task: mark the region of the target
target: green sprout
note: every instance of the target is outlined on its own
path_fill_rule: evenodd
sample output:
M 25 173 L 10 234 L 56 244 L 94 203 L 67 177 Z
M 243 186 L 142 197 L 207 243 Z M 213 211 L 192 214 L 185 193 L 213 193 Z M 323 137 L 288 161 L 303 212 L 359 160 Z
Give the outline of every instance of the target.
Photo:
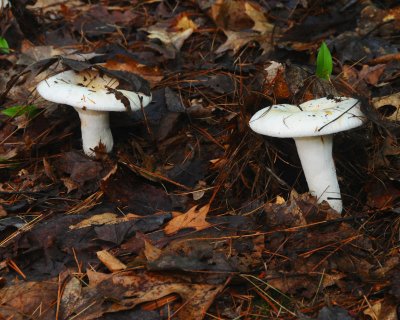
M 7 40 L 5 38 L 1 37 L 0 38 L 0 53 L 9 54 L 10 52 L 9 46 Z
M 332 57 L 328 47 L 327 46 L 325 42 L 322 42 L 322 43 L 318 51 L 316 66 L 316 75 L 320 78 L 324 79 L 329 80 L 332 73 L 333 66 Z
M 9 117 L 17 117 L 25 114 L 28 118 L 32 118 L 39 113 L 40 110 L 35 106 L 33 105 L 17 105 L 5 109 L 1 111 L 1 113 Z

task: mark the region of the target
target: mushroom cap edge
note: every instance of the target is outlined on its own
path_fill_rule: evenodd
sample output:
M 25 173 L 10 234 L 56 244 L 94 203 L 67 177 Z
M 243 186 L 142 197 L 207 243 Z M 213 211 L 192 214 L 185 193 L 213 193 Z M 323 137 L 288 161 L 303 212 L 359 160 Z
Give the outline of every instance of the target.
M 134 111 L 146 106 L 151 102 L 152 97 L 144 94 L 131 91 L 115 89 L 115 93 L 106 89 L 94 90 L 79 84 L 75 71 L 69 70 L 57 74 L 42 81 L 37 85 L 37 92 L 45 99 L 57 103 L 69 105 L 75 108 L 97 111 L 121 111 L 128 111 L 124 104 L 117 98 L 116 94 L 119 92 L 129 100 L 131 109 Z
M 295 138 L 317 136 L 331 134 L 351 129 L 362 125 L 366 119 L 360 108 L 360 103 L 357 99 L 344 97 L 336 97 L 332 99 L 322 98 L 308 101 L 298 106 L 287 104 L 280 104 L 264 108 L 255 113 L 249 121 L 249 125 L 253 131 L 268 136 L 284 138 Z

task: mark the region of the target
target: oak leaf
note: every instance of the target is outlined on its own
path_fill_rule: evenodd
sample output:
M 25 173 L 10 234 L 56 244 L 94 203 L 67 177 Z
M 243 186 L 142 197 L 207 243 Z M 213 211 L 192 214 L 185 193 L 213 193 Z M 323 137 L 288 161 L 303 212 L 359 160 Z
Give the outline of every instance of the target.
M 202 230 L 212 226 L 206 221 L 206 217 L 210 207 L 208 204 L 197 210 L 197 206 L 192 207 L 185 213 L 177 216 L 170 221 L 166 226 L 164 230 L 166 234 L 173 234 L 183 229 L 188 228 L 193 228 L 197 230 Z

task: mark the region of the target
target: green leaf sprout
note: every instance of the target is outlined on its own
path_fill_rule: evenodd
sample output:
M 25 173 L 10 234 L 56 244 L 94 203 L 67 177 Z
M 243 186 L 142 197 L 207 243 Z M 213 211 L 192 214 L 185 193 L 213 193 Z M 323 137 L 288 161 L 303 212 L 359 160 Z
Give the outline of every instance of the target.
M 320 78 L 324 79 L 329 80 L 332 73 L 333 66 L 332 57 L 328 47 L 327 46 L 325 42 L 322 42 L 322 43 L 318 51 L 316 66 L 316 75 Z
M 1 111 L 1 113 L 7 116 L 11 117 L 15 117 L 20 116 L 24 114 L 29 118 L 32 118 L 40 112 L 40 111 L 36 106 L 32 105 L 17 105 L 5 109 Z
M 0 53 L 9 54 L 10 52 L 9 46 L 7 40 L 5 38 L 1 37 L 0 38 Z

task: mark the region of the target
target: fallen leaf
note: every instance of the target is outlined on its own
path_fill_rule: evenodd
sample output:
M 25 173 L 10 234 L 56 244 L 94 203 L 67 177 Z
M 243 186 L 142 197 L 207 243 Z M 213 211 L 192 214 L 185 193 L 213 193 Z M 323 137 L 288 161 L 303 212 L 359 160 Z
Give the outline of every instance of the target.
M 398 319 L 397 314 L 397 304 L 389 298 L 390 299 L 379 300 L 375 302 L 370 302 L 370 306 L 362 312 L 368 316 L 373 320 L 396 320 Z
M 238 52 L 240 48 L 252 41 L 258 42 L 264 53 L 268 53 L 272 49 L 270 36 L 274 26 L 268 22 L 262 8 L 256 3 L 248 1 L 216 1 L 212 8 L 212 16 L 216 23 L 223 31 L 228 39 L 216 50 L 217 54 L 222 53 L 228 50 L 233 50 L 234 53 Z M 250 28 L 246 25 L 253 22 L 252 31 L 242 31 Z M 237 26 L 244 25 L 241 27 Z
M 159 82 L 163 79 L 163 75 L 161 71 L 158 67 L 152 67 L 141 64 L 130 57 L 123 55 L 119 54 L 114 57 L 106 62 L 104 66 L 107 69 L 114 70 L 131 72 L 139 75 L 150 83 L 152 88 Z
M 367 83 L 372 85 L 376 85 L 378 82 L 386 67 L 386 65 L 382 64 L 377 64 L 379 65 L 372 66 L 364 65 L 358 75 L 359 80 L 363 80 Z
M 107 268 L 109 271 L 114 272 L 124 270 L 128 267 L 106 250 L 102 250 L 102 251 L 95 252 L 98 258 Z
M 70 192 L 79 188 L 79 184 L 72 180 L 72 179 L 68 177 L 67 177 L 60 178 L 64 185 L 67 189 L 67 194 L 71 193 Z
M 175 217 L 168 223 L 164 229 L 165 233 L 168 235 L 174 234 L 180 230 L 187 228 L 193 228 L 196 230 L 202 230 L 212 226 L 206 221 L 206 217 L 210 207 L 208 204 L 197 210 L 197 206 L 192 207 L 186 213 L 179 215 Z
M 400 93 L 396 93 L 386 96 L 373 98 L 372 101 L 373 106 L 377 109 L 377 111 L 383 115 L 387 120 L 394 121 L 399 121 L 400 119 Z
M 193 32 L 197 29 L 197 24 L 185 15 L 180 15 L 179 17 L 170 21 L 163 21 L 156 23 L 156 24 L 146 28 L 141 29 L 149 33 L 147 38 L 154 39 L 158 39 L 162 42 L 164 46 L 167 51 L 167 58 L 174 58 L 177 52 L 179 52 L 183 45 L 185 40 L 190 37 Z
M 256 41 L 257 38 L 258 40 L 258 34 L 253 32 L 248 32 L 244 31 L 242 32 L 238 32 L 226 30 L 224 30 L 225 36 L 226 34 L 227 39 L 221 46 L 217 48 L 216 53 L 219 54 L 229 50 L 233 50 L 234 53 L 238 52 L 242 47 L 252 41 Z
M 54 182 L 56 182 L 56 178 L 57 179 L 53 169 L 49 162 L 44 158 L 43 159 L 43 165 L 44 171 L 47 177 L 53 181 Z
M 190 29 L 197 30 L 198 26 L 193 20 L 189 18 L 187 14 L 183 13 L 184 14 L 180 14 L 173 23 L 172 26 L 172 28 L 178 31 L 179 31 Z
M 5 217 L 7 216 L 7 212 L 1 204 L 0 205 L 0 217 Z
M 106 313 L 132 309 L 137 305 L 146 302 L 153 301 L 172 294 L 178 294 L 182 299 L 182 304 L 177 313 L 177 318 L 183 320 L 201 320 L 218 293 L 222 290 L 223 285 L 196 284 L 188 282 L 172 276 L 163 276 L 147 272 L 124 271 L 113 274 L 106 274 L 88 270 L 89 286 L 83 288 L 77 304 L 74 308 L 70 308 L 70 313 L 63 316 L 68 316 L 74 313 L 80 315 L 79 319 L 84 320 L 95 319 L 100 317 Z
M 81 294 L 82 289 L 82 285 L 81 281 L 77 278 L 76 277 L 72 277 L 66 284 L 62 293 L 62 296 L 60 302 L 60 314 L 62 319 L 66 319 L 68 315 L 72 313 L 72 311 L 77 303 Z
M 147 36 L 151 39 L 158 39 L 162 42 L 169 48 L 176 49 L 174 50 L 179 51 L 183 45 L 184 41 L 193 33 L 193 29 L 187 29 L 182 31 L 176 32 L 169 32 L 167 31 L 163 28 L 155 26 L 150 26 L 146 31 L 150 34 Z
M 230 1 L 222 0 L 215 1 L 211 7 L 211 17 L 219 28 L 226 30 L 237 31 L 251 28 L 254 23 L 246 13 L 245 4 L 247 2 L 234 0 Z
M 68 228 L 71 230 L 89 227 L 93 225 L 102 225 L 106 224 L 117 223 L 118 221 L 118 215 L 114 213 L 104 213 L 100 214 L 94 215 L 87 219 L 83 220 L 77 224 L 73 225 L 72 225 Z
M 162 250 L 159 249 L 153 245 L 148 241 L 144 239 L 145 248 L 144 249 L 144 253 L 147 260 L 147 261 L 151 262 L 156 260 L 157 259 L 158 259 L 161 254 Z
M 257 31 L 263 34 L 264 34 L 272 32 L 274 25 L 268 23 L 265 15 L 262 8 L 257 4 L 256 3 L 246 2 L 245 5 L 245 11 L 248 16 L 254 21 L 254 26 L 251 28 L 255 31 Z
M 391 182 L 393 181 L 388 181 L 383 185 L 379 183 L 376 183 L 376 180 L 372 180 L 367 183 L 365 187 L 366 194 L 367 198 L 367 205 L 372 208 L 378 209 L 391 208 L 396 205 L 400 196 L 400 190 L 396 183 Z
M 54 311 L 53 307 L 57 299 L 58 285 L 57 280 L 47 280 L 49 281 L 35 282 L 22 282 L 0 289 L 0 306 L 3 308 L 11 308 L 15 315 L 24 314 L 31 318 L 37 318 L 39 315 L 43 318 L 49 319 L 54 318 Z M 2 311 L 0 308 L 0 319 L 2 316 Z M 15 319 L 14 318 L 5 318 L 8 319 Z

